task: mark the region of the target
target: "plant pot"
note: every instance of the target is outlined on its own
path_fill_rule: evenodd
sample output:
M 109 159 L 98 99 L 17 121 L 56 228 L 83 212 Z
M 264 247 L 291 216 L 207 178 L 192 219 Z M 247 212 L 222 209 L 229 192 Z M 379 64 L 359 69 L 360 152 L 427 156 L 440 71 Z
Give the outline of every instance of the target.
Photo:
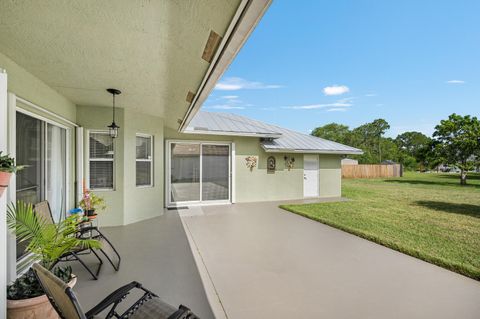
M 7 319 L 59 319 L 58 314 L 50 303 L 46 295 L 42 295 L 37 297 L 27 299 L 17 300 L 7 300 Z M 72 280 L 68 284 L 69 287 L 73 288 L 77 281 L 77 277 L 72 277 Z
M 0 171 L 0 197 L 2 196 L 4 192 L 7 188 L 11 177 L 12 173 Z
M 95 216 L 96 214 L 95 215 L 95 210 L 88 210 L 87 209 L 86 214 L 88 217 Z

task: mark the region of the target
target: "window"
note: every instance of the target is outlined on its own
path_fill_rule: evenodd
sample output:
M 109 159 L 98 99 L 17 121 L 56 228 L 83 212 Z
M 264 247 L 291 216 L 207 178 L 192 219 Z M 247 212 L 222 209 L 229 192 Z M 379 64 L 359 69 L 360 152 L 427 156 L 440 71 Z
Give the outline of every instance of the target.
M 153 186 L 153 166 L 152 168 L 153 158 L 152 152 L 153 146 L 153 137 L 148 135 L 137 134 L 136 139 L 136 186 Z
M 89 132 L 89 185 L 90 189 L 99 189 L 114 190 L 114 147 L 113 138 L 109 136 L 108 132 Z
M 44 200 L 48 200 L 53 214 L 54 220 L 58 221 L 64 216 L 67 204 L 67 185 L 66 181 L 67 175 L 67 163 L 66 159 L 67 149 L 67 130 L 59 126 L 47 122 L 36 117 L 25 114 L 21 112 L 16 112 L 16 161 L 18 165 L 25 165 L 24 169 L 17 172 L 16 177 L 16 200 L 21 200 L 27 203 L 34 204 Z M 25 254 L 25 250 L 27 243 L 22 243 L 17 245 L 16 251 L 17 255 L 17 259 L 21 259 Z

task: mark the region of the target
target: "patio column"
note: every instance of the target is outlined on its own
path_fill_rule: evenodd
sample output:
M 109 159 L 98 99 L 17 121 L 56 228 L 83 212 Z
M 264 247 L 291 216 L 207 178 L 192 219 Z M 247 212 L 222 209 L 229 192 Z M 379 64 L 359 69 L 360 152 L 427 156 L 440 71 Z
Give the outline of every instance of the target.
M 6 213 L 6 206 L 7 192 L 5 192 L 0 198 L 0 318 L 6 318 L 6 296 L 7 274 L 7 236 Z M 3 153 L 7 153 L 7 76 L 6 71 L 0 68 L 0 149 Z

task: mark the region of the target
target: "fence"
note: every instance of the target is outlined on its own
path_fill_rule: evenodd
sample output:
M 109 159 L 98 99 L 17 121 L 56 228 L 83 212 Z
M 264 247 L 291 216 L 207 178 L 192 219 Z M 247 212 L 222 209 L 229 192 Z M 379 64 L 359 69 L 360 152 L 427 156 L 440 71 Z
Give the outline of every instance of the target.
M 398 164 L 361 164 L 359 165 L 342 165 L 342 178 L 374 178 L 397 177 L 402 177 L 403 173 L 402 165 Z

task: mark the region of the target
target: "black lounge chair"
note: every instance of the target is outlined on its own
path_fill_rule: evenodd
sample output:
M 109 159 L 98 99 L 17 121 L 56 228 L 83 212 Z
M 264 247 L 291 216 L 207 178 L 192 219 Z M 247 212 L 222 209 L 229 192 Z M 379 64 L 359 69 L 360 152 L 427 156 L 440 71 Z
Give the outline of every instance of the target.
M 116 290 L 105 298 L 97 305 L 87 312 L 83 312 L 82 308 L 78 301 L 74 292 L 68 285 L 58 278 L 52 273 L 37 263 L 33 265 L 34 271 L 51 304 L 62 319 L 94 319 L 103 318 L 107 319 L 111 318 L 130 319 L 199 319 L 187 307 L 180 305 L 178 309 L 161 300 L 157 295 L 143 287 L 139 282 L 132 282 Z M 142 296 L 133 304 L 121 313 L 117 313 L 117 307 L 126 297 L 135 288 L 141 291 Z M 108 310 L 106 316 L 100 316 L 100 314 Z
M 91 275 L 96 281 L 103 264 L 103 261 L 97 253 L 96 249 L 84 248 L 80 247 L 76 250 L 68 253 L 62 256 L 57 262 L 74 261 L 78 261 Z M 78 235 L 79 238 L 86 238 L 95 239 L 101 242 L 101 246 L 98 250 L 104 255 L 115 270 L 118 271 L 120 266 L 121 258 L 119 254 L 110 241 L 99 231 L 97 227 L 91 226 L 86 227 L 80 227 Z M 43 201 L 34 205 L 34 212 L 37 214 L 48 223 L 54 223 L 53 216 L 48 201 Z M 99 263 L 95 272 L 82 260 L 81 256 L 91 252 L 96 257 Z

